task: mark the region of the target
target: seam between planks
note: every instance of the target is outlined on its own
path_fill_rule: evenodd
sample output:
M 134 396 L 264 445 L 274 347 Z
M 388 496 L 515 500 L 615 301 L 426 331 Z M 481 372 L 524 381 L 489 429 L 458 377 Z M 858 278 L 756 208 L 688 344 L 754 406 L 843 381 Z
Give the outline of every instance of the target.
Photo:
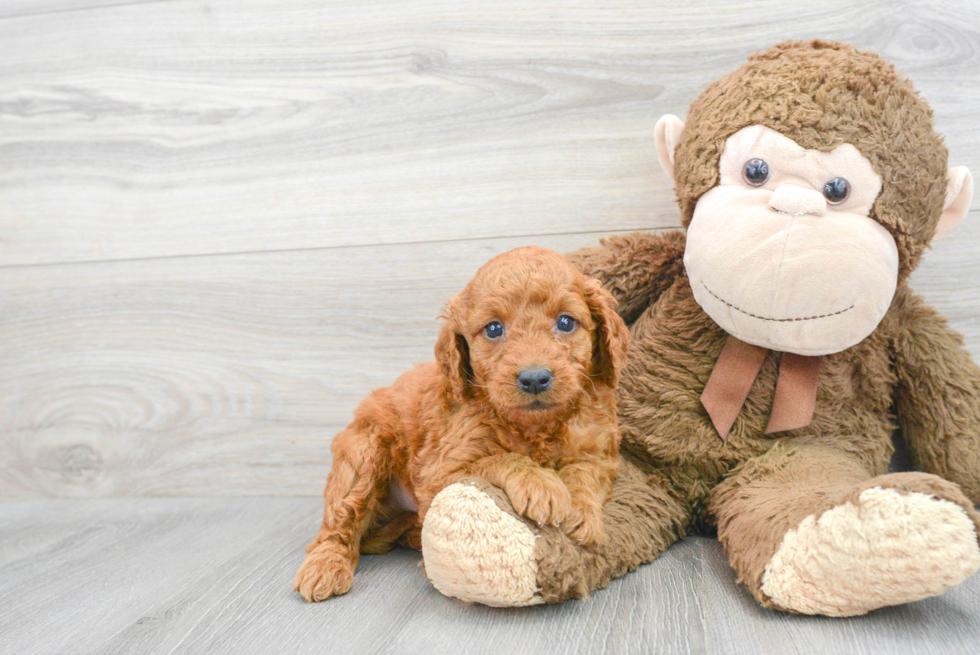
M 25 12 L 2 15 L 0 15 L 0 21 L 13 20 L 25 18 L 30 18 L 86 11 L 112 9 L 139 5 L 160 4 L 173 2 L 176 0 L 123 0 L 119 2 L 108 2 L 104 4 L 100 4 L 39 11 L 34 12 L 29 10 Z
M 88 260 L 59 262 L 55 261 L 26 264 L 14 264 L 0 265 L 0 270 L 5 270 L 65 266 L 82 266 L 91 264 L 124 263 L 147 261 L 159 261 L 249 255 L 255 255 L 300 252 L 333 251 L 366 248 L 376 248 L 393 247 L 515 239 L 530 239 L 544 237 L 595 235 L 601 236 L 642 232 L 652 232 L 676 230 L 682 229 L 680 225 L 675 226 L 643 227 L 607 231 L 603 230 L 592 230 L 565 232 L 547 232 L 527 234 L 470 237 L 393 242 L 349 244 L 334 246 L 317 246 L 302 248 L 290 248 L 202 253 L 176 254 L 142 257 Z
M 636 232 L 645 232 L 649 233 L 684 229 L 679 225 L 652 227 L 638 227 L 614 230 L 590 230 L 566 232 L 547 232 L 512 235 L 483 236 L 394 242 L 346 244 L 335 246 L 317 246 L 302 248 L 288 248 L 201 253 L 183 253 L 143 257 L 128 257 L 74 261 L 49 261 L 26 264 L 0 264 L 0 270 L 6 270 L 62 266 L 81 266 L 91 264 L 122 263 L 148 261 L 159 261 L 214 257 L 300 252 L 335 251 L 371 247 L 390 247 L 500 240 L 509 239 L 591 235 L 606 236 Z M 980 219 L 980 209 L 970 209 L 965 220 Z M 162 2 L 169 2 L 173 0 L 158 0 Z

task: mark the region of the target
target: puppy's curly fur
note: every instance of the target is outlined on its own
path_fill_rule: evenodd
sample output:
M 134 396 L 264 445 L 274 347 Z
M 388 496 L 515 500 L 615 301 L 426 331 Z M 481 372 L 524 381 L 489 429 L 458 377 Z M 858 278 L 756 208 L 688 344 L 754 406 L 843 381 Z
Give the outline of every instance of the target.
M 374 391 L 357 408 L 354 421 L 333 440 L 334 463 L 326 481 L 323 523 L 293 583 L 307 601 L 317 601 L 348 592 L 360 553 L 384 553 L 397 543 L 420 550 L 421 524 L 435 495 L 446 486 L 467 476 L 477 476 L 505 490 L 517 510 L 540 524 L 558 525 L 588 547 L 603 541 L 602 506 L 609 497 L 618 462 L 619 437 L 614 390 L 626 357 L 629 333 L 614 309 L 614 298 L 556 252 L 529 246 L 499 255 L 483 266 L 461 294 L 448 303 L 435 351 L 436 359 L 401 376 L 392 386 Z M 551 371 L 550 388 L 522 390 L 518 375 L 531 369 Z M 417 506 L 416 512 L 399 506 L 395 499 L 399 490 L 408 491 Z M 485 328 L 496 321 L 503 327 L 501 335 Z

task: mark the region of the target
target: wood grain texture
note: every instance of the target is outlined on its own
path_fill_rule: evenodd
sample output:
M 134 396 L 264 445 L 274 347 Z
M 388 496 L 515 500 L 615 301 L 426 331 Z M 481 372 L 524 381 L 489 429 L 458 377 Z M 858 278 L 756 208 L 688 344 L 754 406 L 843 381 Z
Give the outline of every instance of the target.
M 718 541 L 694 536 L 674 545 L 660 559 L 594 593 L 588 600 L 536 608 L 498 610 L 477 605 L 466 605 L 440 595 L 424 578 L 418 553 L 403 551 L 363 558 L 349 595 L 308 606 L 291 589 L 292 576 L 319 519 L 320 507 L 316 499 L 148 499 L 0 501 L 0 641 L 3 651 L 21 655 L 147 653 L 298 653 L 394 654 L 531 653 L 607 654 L 686 653 L 806 654 L 821 653 L 928 655 L 976 652 L 980 646 L 980 576 L 939 597 L 846 620 L 795 616 L 762 609 L 736 583 Z
M 0 442 L 0 497 L 42 494 L 75 496 L 96 495 L 319 494 L 330 462 L 329 439 L 352 419 L 352 411 L 369 390 L 387 384 L 419 362 L 431 360 L 439 325 L 436 318 L 444 303 L 461 290 L 480 265 L 495 254 L 529 242 L 526 238 L 118 262 L 11 268 L 0 277 Z M 537 244 L 563 251 L 595 243 L 595 234 L 534 239 Z
M 173 0 L 3 0 L 0 4 L 0 19 L 43 15 L 44 14 L 72 12 L 83 10 L 91 10 L 104 9 L 118 11 L 124 6 L 154 2 L 168 2 Z
M 657 117 L 669 111 L 683 116 L 689 103 L 708 82 L 741 63 L 749 53 L 786 38 L 829 37 L 876 49 L 910 75 L 932 104 L 954 161 L 980 171 L 980 133 L 975 129 L 980 91 L 980 5 L 967 1 L 827 0 L 819 3 L 778 0 L 714 0 L 697 3 L 510 1 L 479 5 L 459 0 L 341 2 L 334 0 L 178 0 L 97 10 L 51 13 L 0 22 L 0 266 L 101 260 L 676 226 L 670 186 L 656 164 L 652 135 Z

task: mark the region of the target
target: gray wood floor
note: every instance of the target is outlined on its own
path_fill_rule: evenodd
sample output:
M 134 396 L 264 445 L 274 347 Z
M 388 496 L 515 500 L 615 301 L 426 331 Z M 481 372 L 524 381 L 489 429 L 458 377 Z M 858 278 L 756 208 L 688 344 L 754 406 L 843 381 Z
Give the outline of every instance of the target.
M 875 653 L 927 654 L 980 652 L 980 577 L 942 596 L 846 620 L 794 616 L 766 610 L 735 586 L 734 575 L 716 540 L 696 536 L 682 541 L 657 560 L 585 599 L 556 606 L 503 610 L 463 604 L 440 595 L 424 578 L 417 552 L 400 550 L 363 559 L 349 595 L 308 606 L 291 590 L 291 580 L 322 507 L 312 498 L 143 499 L 6 501 L 0 505 L 0 652 L 22 655 L 61 653 L 363 653 L 424 654 L 497 653 L 758 653 Z
M 408 552 L 365 558 L 350 596 L 308 607 L 289 588 L 292 575 L 317 522 L 330 440 L 368 390 L 388 383 L 415 362 L 431 359 L 439 309 L 488 257 L 531 243 L 567 252 L 615 232 L 677 228 L 677 209 L 654 152 L 653 128 L 661 113 L 683 114 L 700 89 L 755 51 L 787 38 L 829 37 L 876 49 L 909 75 L 933 107 L 954 164 L 980 170 L 980 4 L 970 0 L 707 0 L 695 2 L 636 0 L 362 0 L 0 0 L 0 653 L 459 653 L 476 652 L 911 653 L 980 652 L 980 578 L 936 599 L 844 621 L 768 613 L 739 590 L 717 541 L 693 538 L 584 602 L 512 611 L 461 605 L 434 592 Z M 930 252 L 912 279 L 913 287 L 943 311 L 980 356 L 980 202 L 963 225 Z

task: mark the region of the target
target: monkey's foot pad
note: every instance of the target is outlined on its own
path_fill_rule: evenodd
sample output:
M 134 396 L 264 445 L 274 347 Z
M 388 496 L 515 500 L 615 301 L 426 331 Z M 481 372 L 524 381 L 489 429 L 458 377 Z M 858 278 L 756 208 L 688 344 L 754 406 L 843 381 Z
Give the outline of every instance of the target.
M 855 505 L 849 502 L 827 511 L 818 517 L 812 515 L 803 520 L 797 528 L 788 532 L 764 571 L 762 589 L 778 606 L 801 613 L 847 616 L 864 614 L 873 609 L 905 603 L 940 594 L 960 584 L 980 567 L 980 549 L 974 524 L 963 509 L 955 503 L 918 492 L 903 493 L 895 489 L 875 487 L 862 491 Z
M 474 485 L 466 482 L 450 485 L 437 495 L 426 515 L 422 532 L 423 551 L 426 573 L 433 585 L 446 596 L 491 606 L 512 607 L 540 604 L 542 600 L 537 593 L 537 564 L 534 553 L 536 536 L 527 525 L 499 507 L 492 497 Z

